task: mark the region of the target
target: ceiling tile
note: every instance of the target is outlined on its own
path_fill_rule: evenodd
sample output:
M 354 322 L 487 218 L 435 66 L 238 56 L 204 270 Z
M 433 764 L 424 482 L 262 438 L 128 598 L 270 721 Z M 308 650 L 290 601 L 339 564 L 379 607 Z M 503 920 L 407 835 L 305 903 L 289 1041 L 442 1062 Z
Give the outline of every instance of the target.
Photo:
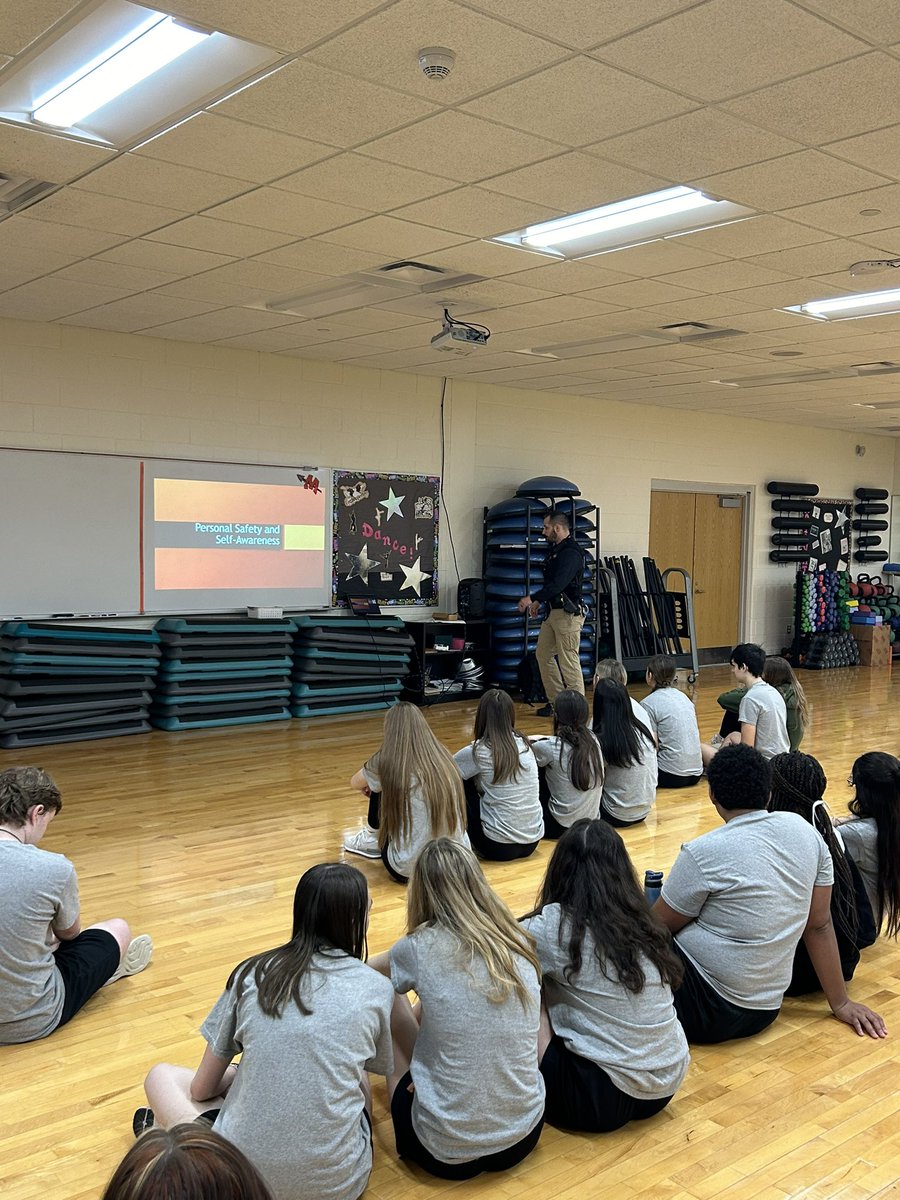
M 2 266 L 0 266 L 0 291 L 7 291 L 22 284 L 52 273 L 69 265 L 70 261 L 66 256 L 44 249 L 26 248 L 18 246 L 9 246 L 2 249 Z
M 304 0 L 301 9 L 294 0 L 267 0 L 263 3 L 249 3 L 245 0 L 169 0 L 165 10 L 191 19 L 206 26 L 288 51 L 296 51 L 329 36 L 381 6 L 384 0 L 340 0 L 339 4 L 324 0 Z
M 180 246 L 168 245 L 158 241 L 136 239 L 121 244 L 97 256 L 99 260 L 165 272 L 174 277 L 184 277 L 220 266 L 234 260 L 227 256 Z
M 211 219 L 205 216 L 193 216 L 169 225 L 149 235 L 150 240 L 158 241 L 173 245 L 225 254 L 232 257 L 258 254 L 291 240 L 290 235 L 276 233 L 270 230 L 238 225 L 232 222 Z
M 654 241 L 597 256 L 583 262 L 584 267 L 596 265 L 597 270 L 609 269 L 629 276 L 646 277 L 666 275 L 672 272 L 688 270 L 709 265 L 721 261 L 721 256 L 685 244 L 683 238 L 673 238 Z
M 729 257 L 739 258 L 789 247 L 810 244 L 814 242 L 827 240 L 826 235 L 794 222 L 770 215 L 764 215 L 684 236 L 677 240 L 687 246 L 696 247 Z
M 58 279 L 52 275 L 45 277 L 0 294 L 0 316 L 29 320 L 55 321 L 64 316 L 119 298 L 124 294 L 121 289 Z
M 877 257 L 865 243 L 840 239 L 833 239 L 808 246 L 781 250 L 771 253 L 754 256 L 746 261 L 800 278 L 809 278 L 837 272 L 847 272 L 852 263 L 869 258 Z M 849 285 L 850 279 L 849 273 L 847 279 Z
M 573 152 L 485 180 L 481 186 L 488 190 L 540 203 L 567 213 L 581 211 L 623 198 L 657 190 L 669 181 L 608 162 L 583 153 Z
M 434 112 L 436 105 L 303 60 L 294 62 L 215 107 L 216 114 L 233 117 L 291 134 L 312 136 L 314 140 L 341 147 L 353 146 Z
M 29 219 L 51 222 L 130 236 L 137 236 L 179 219 L 183 214 L 173 209 L 154 206 L 127 199 L 97 195 L 72 188 L 66 188 L 28 209 Z
M 291 270 L 254 259 L 229 264 L 179 281 L 158 289 L 160 293 L 195 300 L 232 306 L 264 304 L 275 297 L 313 286 L 329 282 L 329 277 Z M 295 319 L 291 313 L 287 319 Z
M 310 59 L 340 72 L 352 64 L 353 73 L 443 105 L 455 104 L 509 79 L 523 75 L 564 57 L 564 48 L 448 0 L 436 6 L 432 0 L 401 0 L 309 53 Z M 446 80 L 428 80 L 416 62 L 419 49 L 430 46 L 451 46 L 458 59 Z
M 787 274 L 751 263 L 745 259 L 728 262 L 723 262 L 712 265 L 665 275 L 664 282 L 693 289 L 697 291 L 716 294 L 759 285 L 783 282 L 791 277 Z
M 528 328 L 546 322 L 566 322 L 579 319 L 592 321 L 596 318 L 595 330 L 599 330 L 608 310 L 605 303 L 593 304 L 588 298 L 575 296 L 564 296 L 506 307 L 490 313 L 481 313 L 482 318 L 492 330 L 509 331 Z
M 577 49 L 585 49 L 629 32 L 651 22 L 668 16 L 693 4 L 697 0 L 642 0 L 639 6 L 622 5 L 621 0 L 567 0 L 563 20 L 559 9 L 543 0 L 477 0 L 477 7 L 497 17 L 532 30 Z
M 89 145 L 28 128 L 6 123 L 0 125 L 0 172 L 8 176 L 20 175 L 55 183 L 65 183 L 109 160 L 115 154 L 113 150 Z
M 704 100 L 716 100 L 733 96 L 863 52 L 867 45 L 783 0 L 711 0 L 690 10 L 598 49 L 594 54 L 608 62 Z
M 693 108 L 692 101 L 589 58 L 580 57 L 546 69 L 529 78 L 498 89 L 464 106 L 467 112 L 501 122 L 517 129 L 538 134 L 570 146 L 580 146 L 597 141 L 598 133 L 618 133 Z
M 876 187 L 888 181 L 856 166 L 848 164 L 815 150 L 804 150 L 784 157 L 691 181 L 693 185 L 714 196 L 732 200 L 756 209 L 773 211 Z
M 264 183 L 334 154 L 333 147 L 270 129 L 263 134 L 258 126 L 230 119 L 217 113 L 204 112 L 143 145 L 135 153 L 140 157 L 155 159 L 259 183 Z
M 12 56 L 18 54 L 27 46 L 67 13 L 72 7 L 72 0 L 32 0 L 26 5 L 17 0 L 1 0 L 0 5 L 0 52 Z
M 900 122 L 888 128 L 860 136 L 831 143 L 827 147 L 828 153 L 861 165 L 897 181 L 900 181 Z
M 866 257 L 900 257 L 900 227 L 895 227 L 862 234 L 860 240 L 871 249 L 881 252 L 874 255 L 870 254 Z
M 783 308 L 842 293 L 840 289 L 819 282 L 799 279 L 780 284 L 758 286 L 738 290 L 726 294 L 728 298 L 732 298 L 737 302 L 745 303 L 755 309 L 766 304 L 774 308 Z
M 800 0 L 804 7 L 845 27 L 874 43 L 886 45 L 900 40 L 900 10 L 894 0 Z
M 228 307 L 219 309 L 178 321 L 146 326 L 144 330 L 155 337 L 204 342 L 295 322 L 294 317 L 270 313 L 260 310 Z
M 631 281 L 582 293 L 586 297 L 623 308 L 643 308 L 667 301 L 678 302 L 696 297 L 698 291 L 679 287 L 653 279 L 636 279 Z
M 655 172 L 665 178 L 681 183 L 708 174 L 747 165 L 800 149 L 799 143 L 762 130 L 714 108 L 706 107 L 645 128 L 587 146 L 589 153 L 614 161 Z
M 204 214 L 213 219 L 242 224 L 289 234 L 295 237 L 312 236 L 364 218 L 370 215 L 365 211 L 282 191 L 271 187 L 263 187 L 210 209 Z
M 262 261 L 299 270 L 305 270 L 328 276 L 339 276 L 384 265 L 386 260 L 383 254 L 338 245 L 318 239 L 297 241 L 262 253 L 257 257 Z
M 634 277 L 629 274 L 594 265 L 607 256 L 599 256 L 595 259 L 581 262 L 552 261 L 545 264 L 506 276 L 510 281 L 543 288 L 561 294 L 569 294 L 586 291 L 590 289 L 628 281 Z
M 460 235 L 387 216 L 377 216 L 329 233 L 326 240 L 341 245 L 383 253 L 389 258 L 418 258 L 433 250 L 439 250 L 455 244 L 461 240 Z
M 900 61 L 885 54 L 873 52 L 856 59 L 812 72 L 801 77 L 727 103 L 727 110 L 760 126 L 814 145 L 852 136 L 895 123 L 898 115 L 897 97 L 900 92 Z
M 34 206 L 25 212 L 6 219 L 0 222 L 0 254 L 13 247 L 43 249 L 52 251 L 71 260 L 92 255 L 110 248 L 123 240 L 121 235 L 57 224 L 47 220 L 36 221 L 34 217 L 39 206 Z
M 86 259 L 61 269 L 54 275 L 54 279 L 94 284 L 113 287 L 124 293 L 135 293 L 149 290 L 171 282 L 175 276 L 161 271 L 136 267 L 95 259 Z
M 293 325 L 283 326 L 268 330 L 258 330 L 254 332 L 217 340 L 214 344 L 240 349 L 246 349 L 269 353 L 275 353 L 301 345 L 299 330 L 308 322 L 298 322 Z
M 278 180 L 275 187 L 332 202 L 357 205 L 364 203 L 369 212 L 380 212 L 423 199 L 456 187 L 456 181 L 387 163 L 358 154 L 347 153 L 339 155 Z
M 530 263 L 537 265 L 545 264 L 548 260 L 545 256 L 526 252 L 514 247 L 478 240 L 474 241 L 464 241 L 448 249 L 429 253 L 427 259 L 429 264 L 445 267 L 455 272 L 478 274 L 487 277 L 502 277 L 519 272 Z M 543 286 L 536 281 L 535 286 Z
M 193 213 L 246 191 L 251 185 L 245 181 L 212 174 L 192 168 L 127 154 L 95 170 L 75 185 L 77 190 L 164 206 Z
M 448 111 L 429 118 L 409 128 L 388 135 L 368 144 L 364 153 L 376 158 L 418 169 L 422 163 L 433 164 L 437 152 L 441 173 L 460 182 L 472 182 L 558 153 L 560 148 L 557 144 L 525 133 L 512 131 L 463 113 Z
M 396 210 L 394 216 L 476 237 L 486 238 L 537 222 L 562 215 L 562 210 L 502 195 L 476 187 L 467 187 Z
M 853 195 L 793 208 L 786 214 L 790 219 L 838 235 L 852 234 L 866 241 L 865 235 L 872 231 L 900 224 L 900 185 L 894 184 Z M 874 211 L 875 215 L 861 216 L 861 210 Z

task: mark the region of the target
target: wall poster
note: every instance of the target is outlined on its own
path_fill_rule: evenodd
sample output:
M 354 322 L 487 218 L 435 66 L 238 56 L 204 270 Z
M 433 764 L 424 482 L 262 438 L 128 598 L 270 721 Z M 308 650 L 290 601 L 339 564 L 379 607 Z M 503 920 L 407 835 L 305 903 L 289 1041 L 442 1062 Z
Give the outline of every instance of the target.
M 815 498 L 812 502 L 812 513 L 810 523 L 810 557 L 806 568 L 812 572 L 827 570 L 836 571 L 845 571 L 849 569 L 851 547 L 850 542 L 851 500 L 831 500 Z
M 333 474 L 333 604 L 345 606 L 349 597 L 366 596 L 386 605 L 436 605 L 438 593 L 438 545 L 440 478 L 433 476 L 335 470 Z

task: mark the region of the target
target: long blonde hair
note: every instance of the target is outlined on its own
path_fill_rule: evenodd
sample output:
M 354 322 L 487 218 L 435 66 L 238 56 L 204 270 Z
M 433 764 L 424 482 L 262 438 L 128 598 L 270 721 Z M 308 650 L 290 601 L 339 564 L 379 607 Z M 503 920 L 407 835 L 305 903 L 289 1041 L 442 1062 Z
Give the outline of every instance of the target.
M 400 702 L 386 712 L 382 747 L 371 763 L 381 781 L 379 844 L 383 847 L 389 841 L 408 841 L 412 836 L 411 791 L 418 788 L 428 812 L 433 836 L 450 836 L 461 833 L 467 827 L 463 786 L 459 771 L 451 755 L 435 736 L 418 707 L 408 702 Z
M 531 751 L 531 743 L 515 729 L 515 706 L 509 694 L 498 688 L 491 688 L 483 693 L 477 708 L 474 726 L 474 747 L 482 744 L 489 748 L 493 767 L 492 783 L 498 785 L 518 780 L 521 771 L 520 742 Z
M 509 909 L 488 884 L 474 854 L 462 845 L 444 837 L 428 843 L 417 859 L 409 885 L 407 915 L 409 934 L 422 926 L 438 927 L 451 933 L 470 960 L 483 960 L 492 984 L 487 994 L 491 1001 L 501 1003 L 514 993 L 525 1008 L 529 1003 L 529 993 L 518 970 L 516 959 L 522 957 L 531 965 L 540 980 L 540 967 L 532 938 L 518 923 Z
M 763 673 L 763 679 L 772 686 L 779 689 L 789 685 L 793 687 L 801 730 L 805 732 L 810 724 L 811 710 L 804 690 L 790 664 L 786 659 L 780 656 L 767 656 Z

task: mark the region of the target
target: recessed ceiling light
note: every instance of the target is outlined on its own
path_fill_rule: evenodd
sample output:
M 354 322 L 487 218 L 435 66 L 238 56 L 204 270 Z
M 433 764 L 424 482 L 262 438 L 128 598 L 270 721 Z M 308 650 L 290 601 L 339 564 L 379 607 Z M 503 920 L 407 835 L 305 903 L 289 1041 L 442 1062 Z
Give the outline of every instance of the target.
M 487 240 L 528 250 L 560 259 L 579 259 L 661 239 L 737 221 L 756 215 L 754 211 L 729 201 L 715 199 L 686 186 L 678 186 L 627 199 L 502 234 Z
M 786 307 L 784 311 L 796 313 L 821 321 L 836 321 L 883 315 L 900 312 L 900 288 L 883 291 L 867 293 L 858 293 L 812 301 L 799 305 Z
M 56 134 L 122 148 L 131 147 L 179 123 L 277 68 L 286 61 L 278 50 L 186 23 L 165 13 L 125 0 L 91 0 L 78 6 L 46 36 L 37 41 L 0 74 L 0 120 L 45 130 L 50 126 Z

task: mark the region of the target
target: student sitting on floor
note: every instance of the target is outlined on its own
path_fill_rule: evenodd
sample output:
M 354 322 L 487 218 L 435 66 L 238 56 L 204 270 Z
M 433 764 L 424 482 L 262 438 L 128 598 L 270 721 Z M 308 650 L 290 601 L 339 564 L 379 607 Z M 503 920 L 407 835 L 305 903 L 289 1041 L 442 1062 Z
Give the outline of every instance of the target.
M 539 767 L 540 799 L 544 817 L 545 838 L 556 839 L 581 818 L 597 818 L 599 811 L 603 784 L 604 766 L 599 744 L 589 725 L 589 711 L 584 695 L 566 688 L 557 695 L 554 713 L 554 732 L 552 737 L 531 737 L 532 747 Z
M 459 772 L 465 782 L 469 837 L 477 853 L 488 860 L 505 861 L 527 857 L 537 849 L 544 832 L 544 826 L 539 796 L 538 766 L 529 741 L 514 728 L 515 707 L 511 698 L 504 690 L 490 689 L 482 695 L 476 713 L 473 742 L 453 755 Z
M 656 748 L 649 726 L 649 717 L 638 705 L 643 717 L 635 716 L 628 694 L 622 685 L 608 678 L 596 684 L 593 701 L 593 730 L 600 744 L 605 768 L 600 814 L 602 818 L 618 828 L 633 825 L 644 820 L 652 808 L 656 796 L 657 762 Z
M 656 655 L 649 661 L 645 679 L 653 690 L 640 702 L 649 719 L 658 744 L 658 772 L 657 787 L 662 788 L 679 788 L 692 786 L 702 778 L 703 770 L 699 731 L 695 709 L 691 700 L 676 686 L 676 662 L 670 655 Z
M 869 752 L 858 758 L 853 765 L 850 781 L 855 788 L 855 796 L 849 805 L 852 816 L 836 820 L 847 853 L 860 870 L 878 927 L 888 936 L 896 938 L 900 932 L 900 760 L 884 752 Z
M 364 965 L 369 904 L 368 888 L 361 872 L 345 863 L 315 865 L 302 876 L 294 894 L 292 935 L 287 943 L 241 962 L 230 975 L 224 992 L 200 1029 L 208 1044 L 198 1071 L 163 1063 L 152 1068 L 144 1084 L 150 1108 L 137 1109 L 133 1124 L 136 1135 L 155 1122 L 167 1127 L 204 1116 L 214 1122 L 215 1131 L 239 1147 L 257 1167 L 277 1200 L 356 1200 L 365 1190 L 372 1165 L 371 1098 L 366 1071 L 388 1074 L 393 1066 L 390 1026 L 393 993 L 387 981 Z M 241 1053 L 239 1070 L 231 1061 Z
M 667 931 L 649 909 L 620 835 L 603 820 L 578 820 L 557 842 L 541 888 L 537 909 L 521 922 L 535 939 L 543 976 L 544 1015 L 539 1049 L 546 1088 L 546 1120 L 561 1128 L 604 1133 L 655 1115 L 667 1105 L 685 1077 L 689 1063 L 688 1045 L 673 1006 L 672 987 L 679 985 L 684 971 Z
M 465 832 L 466 816 L 463 785 L 453 757 L 436 738 L 418 706 L 401 701 L 386 712 L 382 746 L 351 779 L 351 785 L 369 797 L 368 826 L 346 836 L 342 845 L 346 851 L 370 858 L 381 858 L 390 876 L 400 883 L 407 883 L 415 859 L 424 844 L 436 836 L 446 836 L 469 843 Z
M 36 767 L 17 767 L 0 772 L 0 1026 L 0 1044 L 24 1043 L 42 1038 L 68 1022 L 105 983 L 143 970 L 151 960 L 152 942 L 146 934 L 132 939 L 127 923 L 118 917 L 82 929 L 77 879 L 74 867 L 64 856 L 37 848 L 49 825 L 63 805 L 59 791 L 49 774 Z
M 858 869 L 852 859 L 845 855 L 839 834 L 834 829 L 823 799 L 827 781 L 821 766 L 815 758 L 798 752 L 790 752 L 771 759 L 772 789 L 768 805 L 769 812 L 794 812 L 811 824 L 824 840 L 832 860 L 834 876 L 830 908 L 843 977 L 846 982 L 852 978 L 860 957 L 860 950 L 873 944 L 877 936 L 872 910 Z M 821 986 L 802 939 L 796 948 L 791 982 L 786 991 L 786 995 L 801 995 L 819 991 Z
M 522 1161 L 536 1145 L 543 1125 L 544 1085 L 538 1067 L 538 1036 L 540 1024 L 540 972 L 532 940 L 489 886 L 472 852 L 443 837 L 427 844 L 417 860 L 409 886 L 407 936 L 370 964 L 388 974 L 397 993 L 392 1020 L 395 1068 L 387 1083 L 398 1154 L 443 1179 L 464 1180 L 486 1171 L 502 1171 Z M 413 990 L 420 1001 L 413 1010 L 405 993 Z
M 789 662 L 781 656 L 768 656 L 765 661 L 762 678 L 781 693 L 786 705 L 786 727 L 791 751 L 799 748 L 810 722 L 810 708 L 803 689 Z M 719 732 L 720 737 L 724 739 L 731 733 L 740 732 L 739 709 L 747 691 L 746 687 L 742 686 L 720 694 L 717 699 L 719 706 L 725 710 Z
M 732 674 L 737 684 L 746 689 L 739 708 L 740 733 L 730 733 L 724 744 L 740 743 L 755 748 L 767 759 L 789 751 L 790 744 L 787 732 L 785 701 L 781 694 L 762 678 L 766 659 L 765 651 L 756 644 L 746 643 L 735 646 L 731 656 Z M 705 769 L 718 750 L 717 745 L 703 743 L 700 748 Z
M 862 1036 L 885 1037 L 885 1025 L 878 1014 L 849 998 L 843 979 L 830 913 L 833 867 L 825 842 L 808 823 L 794 813 L 765 811 L 771 788 L 771 767 L 758 751 L 746 745 L 724 746 L 708 766 L 709 797 L 724 825 L 683 844 L 653 909 L 674 935 L 675 948 L 684 962 L 685 976 L 675 995 L 676 1010 L 689 1042 L 712 1043 L 749 1036 L 767 1028 L 776 1018 L 791 977 L 796 945 L 802 937 L 833 1014 Z
M 172 1130 L 150 1129 L 133 1144 L 114 1173 L 101 1200 L 166 1200 L 175 1196 L 179 1200 L 273 1200 L 272 1194 L 258 1172 L 237 1147 L 197 1122 L 176 1125 Z
M 610 679 L 620 684 L 627 692 L 628 686 L 628 674 L 622 662 L 615 659 L 607 658 L 597 662 L 593 676 L 592 691 L 596 689 L 598 683 L 603 679 Z M 637 719 L 647 725 L 646 713 L 640 703 L 629 694 L 629 699 L 632 710 Z M 657 744 L 656 736 L 651 728 L 651 733 L 654 738 L 654 744 Z

